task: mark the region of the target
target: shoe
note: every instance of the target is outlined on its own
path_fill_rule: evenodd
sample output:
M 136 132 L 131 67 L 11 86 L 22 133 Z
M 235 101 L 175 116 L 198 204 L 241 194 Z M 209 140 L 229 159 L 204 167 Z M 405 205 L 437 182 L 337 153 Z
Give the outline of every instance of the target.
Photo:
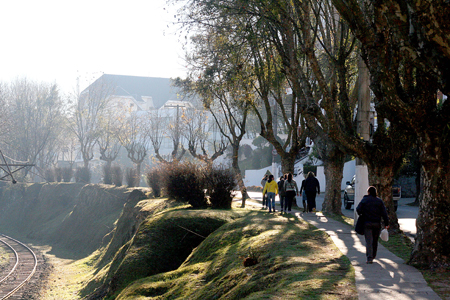
M 271 213 L 272 212 L 269 208 L 269 213 Z
M 313 212 L 316 212 L 316 208 L 313 208 Z
M 371 260 L 369 260 L 365 263 L 369 264 L 373 264 L 373 261 Z

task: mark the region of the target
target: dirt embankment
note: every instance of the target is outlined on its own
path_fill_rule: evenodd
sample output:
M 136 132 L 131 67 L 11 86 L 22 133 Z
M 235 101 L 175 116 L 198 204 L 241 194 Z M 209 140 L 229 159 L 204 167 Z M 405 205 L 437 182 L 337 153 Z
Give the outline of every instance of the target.
M 38 243 L 48 243 L 73 258 L 83 257 L 90 254 L 101 246 L 104 237 L 114 229 L 114 224 L 119 217 L 132 189 L 107 185 L 85 185 L 70 183 L 47 183 L 45 184 L 18 184 L 0 188 L 0 231 L 18 237 Z

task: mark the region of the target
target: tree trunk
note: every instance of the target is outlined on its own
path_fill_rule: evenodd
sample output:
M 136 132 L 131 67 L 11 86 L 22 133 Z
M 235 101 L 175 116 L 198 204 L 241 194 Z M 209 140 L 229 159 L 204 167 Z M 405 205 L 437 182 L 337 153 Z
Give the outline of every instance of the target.
M 382 199 L 386 207 L 389 219 L 390 230 L 398 230 L 399 228 L 398 219 L 395 211 L 392 192 L 392 186 L 394 174 L 394 164 L 389 164 L 381 162 L 379 163 L 368 165 L 369 179 L 369 184 L 373 186 L 377 189 L 377 196 Z
M 291 154 L 289 153 L 285 153 L 288 155 L 281 156 L 281 166 L 282 174 L 291 173 L 293 174 L 294 172 L 295 160 L 295 156 L 293 159 Z
M 136 172 L 135 185 L 136 187 L 140 186 L 141 171 L 141 167 L 142 161 L 138 161 L 137 163 L 136 161 Z
M 242 202 L 241 207 L 244 208 L 245 206 L 245 202 L 249 197 L 244 183 L 242 174 L 238 164 L 239 150 L 239 144 L 236 145 L 232 144 L 232 167 L 237 180 L 238 185 L 242 195 Z
M 341 150 L 334 146 L 332 151 L 327 151 L 328 156 L 323 156 L 322 160 L 324 164 L 324 170 L 326 183 L 324 200 L 322 206 L 322 211 L 339 215 L 342 215 L 341 182 L 342 184 L 345 155 Z M 332 145 L 328 144 L 328 148 Z
M 411 257 L 411 262 L 425 264 L 433 268 L 448 267 L 450 264 L 450 232 L 449 228 L 450 212 L 450 199 L 448 195 L 450 187 L 450 167 L 448 135 L 448 128 L 441 130 L 429 130 L 419 135 L 419 142 L 420 158 L 422 166 L 422 193 L 420 199 L 419 213 L 416 221 L 417 233 L 415 245 Z

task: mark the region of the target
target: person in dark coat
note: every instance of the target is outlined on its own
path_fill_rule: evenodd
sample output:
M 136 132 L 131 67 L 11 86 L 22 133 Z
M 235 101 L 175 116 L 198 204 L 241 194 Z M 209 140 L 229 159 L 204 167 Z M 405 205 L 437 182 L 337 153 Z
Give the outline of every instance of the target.
M 268 205 L 267 204 L 267 196 L 263 191 L 262 196 L 262 208 L 260 209 L 266 209 Z M 261 181 L 261 185 L 264 190 L 264 188 L 266 183 L 267 183 L 269 175 L 267 174 L 266 174 Z
M 285 203 L 284 212 L 291 212 L 291 208 L 293 203 L 294 200 L 295 202 L 295 197 L 299 195 L 298 190 L 298 188 L 296 182 L 293 178 L 293 177 L 292 173 L 288 173 L 287 178 L 284 183 L 285 197 Z
M 306 174 L 304 174 L 304 178 L 305 178 L 302 182 L 300 190 L 300 195 L 302 196 L 303 212 L 307 212 L 307 199 L 305 189 L 304 190 L 305 186 Z
M 308 210 L 309 212 L 316 211 L 316 203 L 315 199 L 316 197 L 316 193 L 320 195 L 320 186 L 319 182 L 315 176 L 313 172 L 309 172 L 304 182 L 304 187 L 302 181 L 302 188 L 304 188 L 306 194 Z
M 386 209 L 384 204 L 382 200 L 377 197 L 377 191 L 374 186 L 370 186 L 367 191 L 368 195 L 365 195 L 359 204 L 356 209 L 358 216 L 364 218 L 364 233 L 366 244 L 366 255 L 368 264 L 372 264 L 376 257 L 378 245 L 378 238 L 380 234 L 381 230 L 381 218 L 384 222 L 384 228 L 389 229 L 389 221 Z
M 281 176 L 279 181 L 278 182 L 279 197 L 281 208 L 281 212 L 283 212 L 285 207 L 286 207 L 285 195 L 284 184 L 285 179 L 285 175 Z

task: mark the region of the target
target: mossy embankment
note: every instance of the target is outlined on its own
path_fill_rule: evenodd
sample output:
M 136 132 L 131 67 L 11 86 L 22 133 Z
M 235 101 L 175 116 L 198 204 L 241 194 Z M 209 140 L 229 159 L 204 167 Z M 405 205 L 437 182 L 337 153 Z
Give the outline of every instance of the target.
M 81 265 L 80 270 L 88 266 L 89 272 L 83 279 L 83 286 L 76 299 L 259 299 L 263 298 L 292 299 L 357 299 L 353 270 L 347 258 L 340 253 L 326 234 L 291 215 L 282 215 L 235 207 L 231 210 L 193 209 L 188 205 L 166 199 L 148 199 L 146 189 L 131 189 L 100 185 L 81 186 L 74 184 L 33 184 L 2 188 L 0 195 L 0 231 L 51 245 L 56 256 L 75 258 L 73 266 Z M 243 262 L 247 257 L 256 258 L 256 265 L 244 267 Z
M 106 185 L 86 185 L 70 183 L 35 183 L 31 184 L 19 184 L 0 187 L 0 231 L 30 241 L 49 244 L 60 253 L 64 253 L 71 258 L 80 258 L 89 255 L 101 245 L 105 236 L 114 229 L 114 225 L 121 213 L 131 191 L 125 187 L 117 187 Z

